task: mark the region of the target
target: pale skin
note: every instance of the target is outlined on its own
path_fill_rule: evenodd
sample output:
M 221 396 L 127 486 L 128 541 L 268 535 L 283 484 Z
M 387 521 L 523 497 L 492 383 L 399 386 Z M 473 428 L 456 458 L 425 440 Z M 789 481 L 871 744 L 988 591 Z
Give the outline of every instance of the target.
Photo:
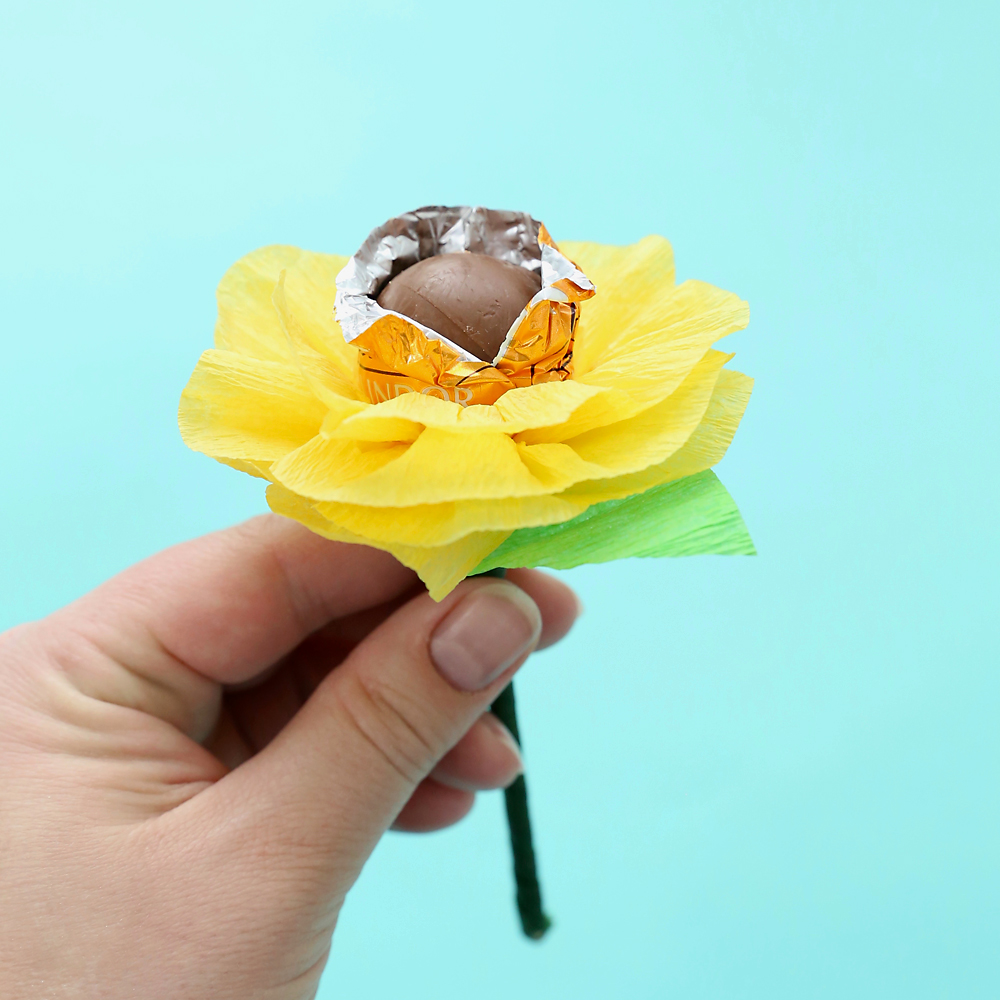
M 343 899 L 386 830 L 430 831 L 456 823 L 472 808 L 476 791 L 508 785 L 522 769 L 518 749 L 486 709 L 533 649 L 554 643 L 568 631 L 580 607 L 571 591 L 553 578 L 530 570 L 512 571 L 508 580 L 468 579 L 438 605 L 430 600 L 413 574 L 383 552 L 326 541 L 290 521 L 269 515 L 163 552 L 120 575 L 51 617 L 0 635 L 0 996 L 10 1000 L 82 998 L 164 1000 L 302 1000 L 315 996 Z

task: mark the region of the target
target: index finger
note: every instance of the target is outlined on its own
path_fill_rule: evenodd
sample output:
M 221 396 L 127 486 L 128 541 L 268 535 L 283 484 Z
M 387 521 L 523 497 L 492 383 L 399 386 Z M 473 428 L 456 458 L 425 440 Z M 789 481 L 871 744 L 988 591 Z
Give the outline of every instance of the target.
M 384 551 L 327 540 L 291 520 L 269 514 L 163 551 L 116 576 L 58 614 L 123 664 L 151 664 L 164 657 L 218 683 L 237 683 L 256 676 L 329 621 L 393 599 L 416 585 L 417 577 Z

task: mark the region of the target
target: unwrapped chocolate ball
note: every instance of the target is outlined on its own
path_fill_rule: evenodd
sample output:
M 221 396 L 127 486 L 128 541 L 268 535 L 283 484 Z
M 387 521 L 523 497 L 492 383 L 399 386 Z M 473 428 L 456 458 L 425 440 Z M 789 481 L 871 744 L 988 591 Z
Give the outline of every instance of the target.
M 503 344 L 509 330 L 524 308 L 541 287 L 540 273 L 498 258 L 479 253 L 459 252 L 428 257 L 409 267 L 388 282 L 376 299 L 379 305 L 416 321 L 482 360 L 492 363 Z

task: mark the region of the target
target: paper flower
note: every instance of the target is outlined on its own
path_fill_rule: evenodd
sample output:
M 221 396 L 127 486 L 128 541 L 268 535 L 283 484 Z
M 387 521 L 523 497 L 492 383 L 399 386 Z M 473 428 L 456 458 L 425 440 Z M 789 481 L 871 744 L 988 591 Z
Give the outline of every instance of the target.
M 592 280 L 598 294 L 585 303 L 576 331 L 571 378 L 510 389 L 491 405 L 468 406 L 412 391 L 373 405 L 362 390 L 357 349 L 346 342 L 334 315 L 336 278 L 349 259 L 280 245 L 256 250 L 233 265 L 219 285 L 215 348 L 204 352 L 182 396 L 179 418 L 183 439 L 193 449 L 270 482 L 266 499 L 274 512 L 296 519 L 324 537 L 386 549 L 417 572 L 437 600 L 469 574 L 495 567 L 542 565 L 558 568 L 628 556 L 753 552 L 752 544 L 732 499 L 709 470 L 725 454 L 748 401 L 753 380 L 724 366 L 731 356 L 713 349 L 716 340 L 747 325 L 749 307 L 735 295 L 695 280 L 675 285 L 672 249 L 665 239 L 653 236 L 627 247 L 564 242 L 559 247 Z
M 468 575 L 520 566 L 565 567 L 627 557 L 754 551 L 736 506 L 710 470 L 729 446 L 749 398 L 752 380 L 723 366 L 732 356 L 712 349 L 716 340 L 747 325 L 748 306 L 732 294 L 694 280 L 675 286 L 672 251 L 664 239 L 652 236 L 626 248 L 574 242 L 555 247 L 544 227 L 523 213 L 431 206 L 388 221 L 350 259 L 274 245 L 254 252 L 233 265 L 219 286 L 215 348 L 203 354 L 180 401 L 180 428 L 188 446 L 266 480 L 270 508 L 332 539 L 378 546 L 416 570 L 436 600 Z M 521 923 L 525 934 L 538 940 L 548 928 L 535 866 L 524 775 L 505 790 Z M 463 272 L 449 299 L 433 303 L 438 328 L 381 304 L 397 274 L 410 275 L 417 299 L 428 304 L 434 286 L 412 276 L 427 265 Z M 468 277 L 513 267 L 514 283 L 538 289 L 511 324 L 487 281 Z M 513 685 L 495 700 L 493 710 L 517 739 Z M 477 354 L 457 339 L 474 332 L 481 348 L 489 325 L 492 347 Z M 462 302 L 471 326 L 458 324 L 454 310 Z M 464 250 L 484 256 L 439 259 Z

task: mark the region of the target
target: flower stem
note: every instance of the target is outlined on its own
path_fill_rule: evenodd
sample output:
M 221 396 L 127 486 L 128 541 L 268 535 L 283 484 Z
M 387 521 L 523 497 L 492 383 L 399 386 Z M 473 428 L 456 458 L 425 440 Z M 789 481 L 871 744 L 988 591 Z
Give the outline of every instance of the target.
M 522 773 L 504 792 L 513 858 L 517 906 L 524 934 L 532 940 L 540 940 L 551 926 L 551 921 L 543 909 L 533 844 L 525 778 Z M 490 709 L 511 733 L 520 746 L 513 681 L 500 693 Z M 481 575 L 503 577 L 506 571 L 502 569 L 495 569 Z
M 525 778 L 523 773 L 504 791 L 513 858 L 517 905 L 524 934 L 534 940 L 540 940 L 551 926 L 551 920 L 543 910 L 532 837 Z M 520 745 L 515 705 L 514 688 L 511 682 L 501 693 L 490 709 L 510 731 Z

